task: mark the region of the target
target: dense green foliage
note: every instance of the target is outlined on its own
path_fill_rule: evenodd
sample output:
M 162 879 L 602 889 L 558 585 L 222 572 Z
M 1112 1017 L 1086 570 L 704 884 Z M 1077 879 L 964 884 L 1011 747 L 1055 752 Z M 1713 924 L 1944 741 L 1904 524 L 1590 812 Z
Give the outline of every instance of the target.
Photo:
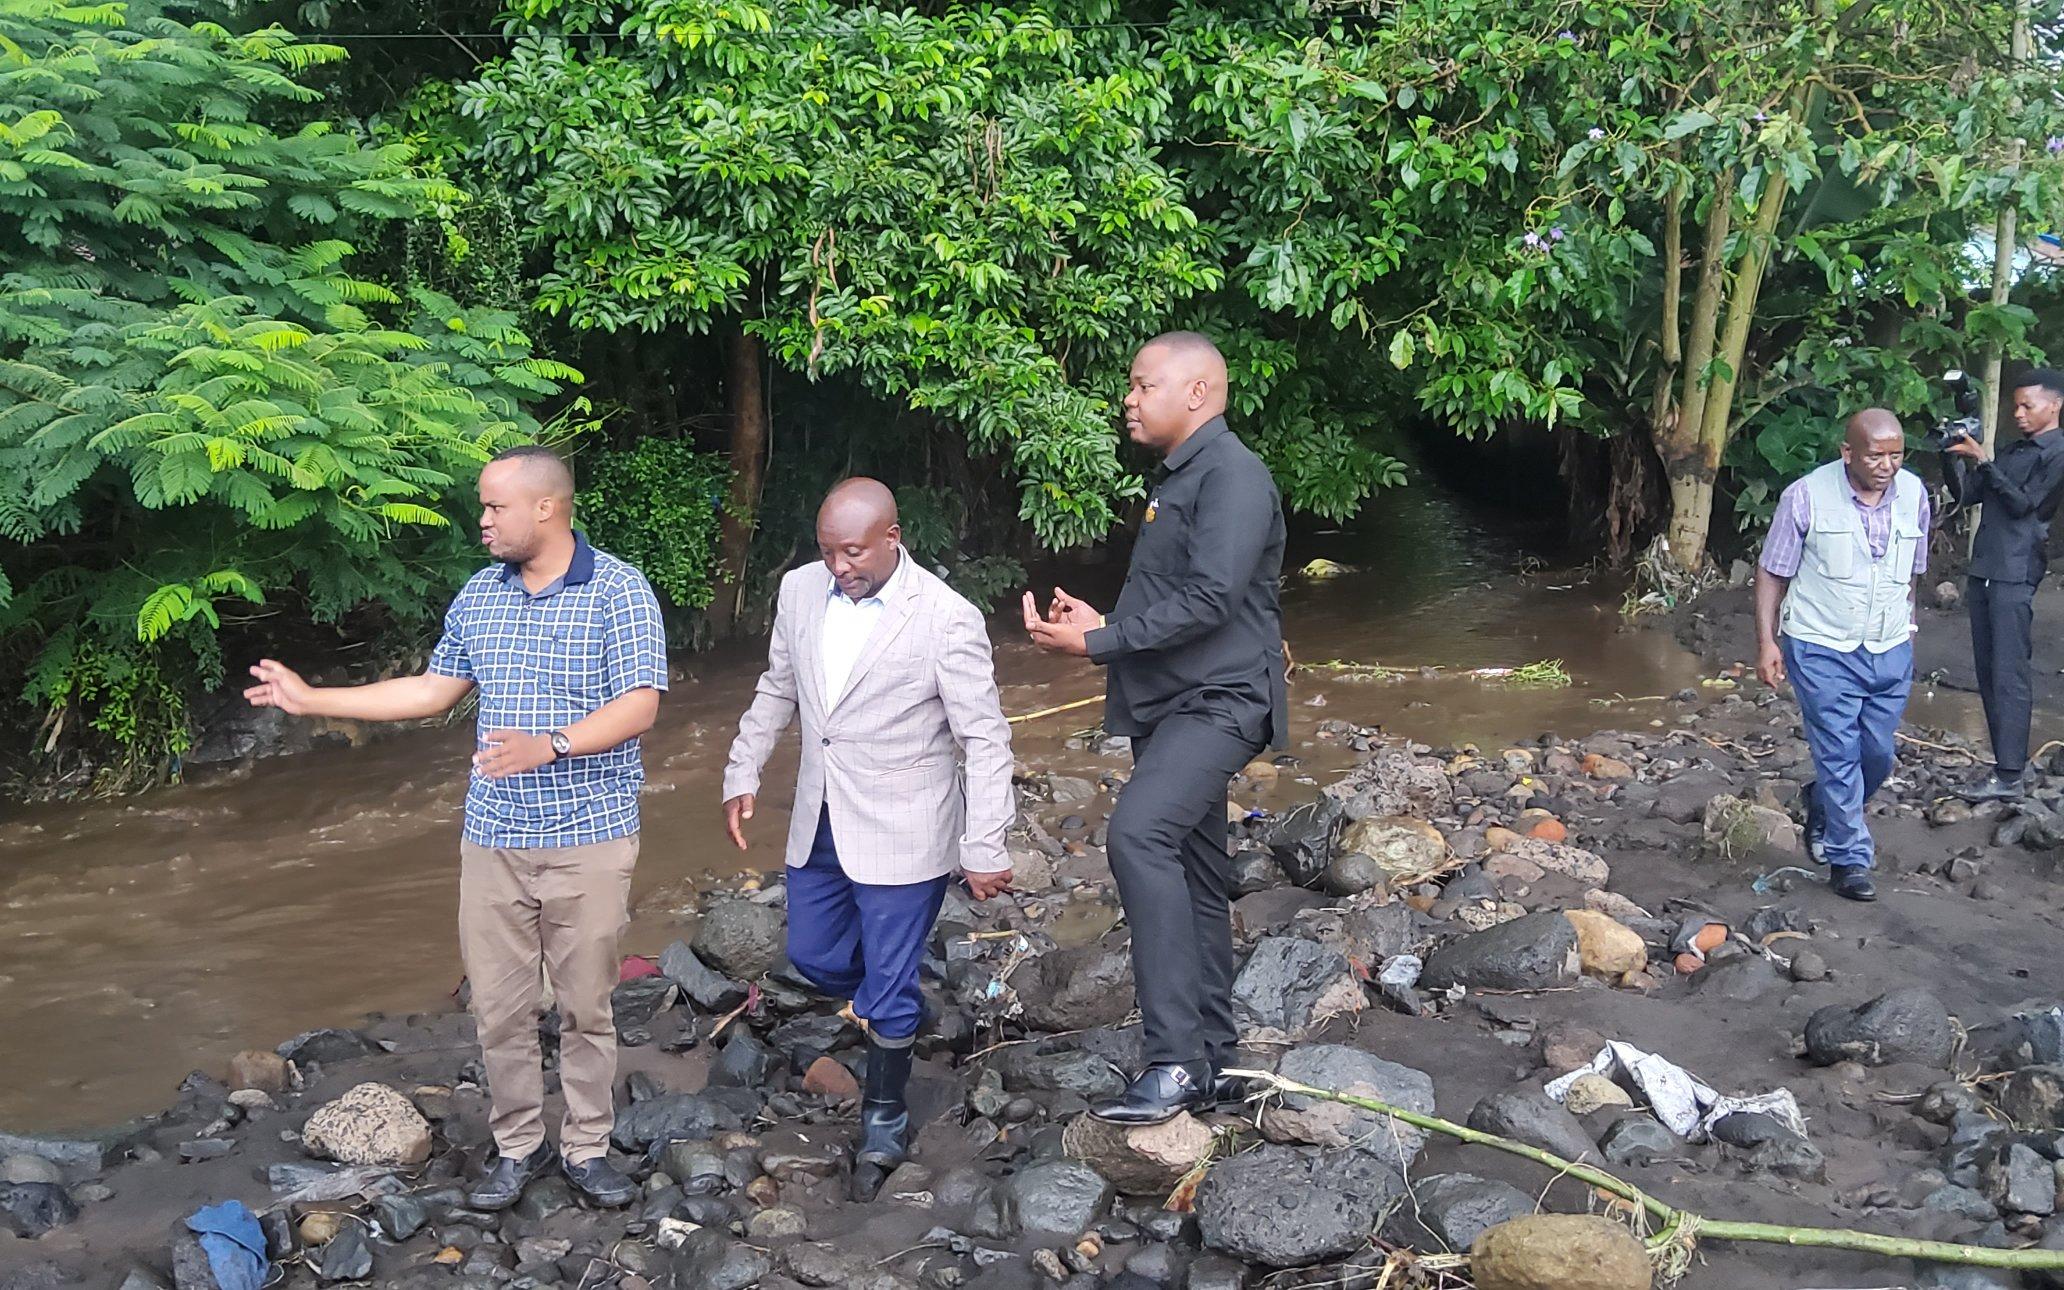
M 890 6 L 846 0 L 517 0 L 509 7 L 220 3 L 221 25 L 174 22 L 154 7 L 0 0 L 0 217 L 24 232 L 0 248 L 0 679 L 43 713 L 49 747 L 86 725 L 145 765 L 180 747 L 185 699 L 223 670 L 220 640 L 262 614 L 301 628 L 368 611 L 388 626 L 423 624 L 476 556 L 463 523 L 472 470 L 498 444 L 531 435 L 574 369 L 533 358 L 529 332 L 591 376 L 575 441 L 585 523 L 692 617 L 741 569 L 748 622 L 776 571 L 809 549 L 808 517 L 831 478 L 868 470 L 897 487 L 912 549 L 985 601 L 1007 592 L 1029 551 L 1101 540 L 1140 494 L 1141 461 L 1115 433 L 1127 361 L 1141 339 L 1170 326 L 1207 330 L 1230 356 L 1236 418 L 1299 511 L 1339 520 L 1403 477 L 1385 439 L 1400 422 L 1473 437 L 1524 427 L 1612 445 L 1611 529 L 1621 545 L 1658 530 L 1695 567 L 1715 511 L 1758 520 L 1780 481 L 1826 453 L 1842 411 L 1884 402 L 1920 429 L 1940 407 L 1935 376 L 1997 347 L 2027 359 L 2043 349 L 2034 281 L 2005 309 L 1981 301 L 1972 239 L 2008 204 L 2033 231 L 2064 226 L 2064 125 L 2052 61 L 2005 59 L 2010 8 L 1915 0 L 1035 0 Z M 367 57 L 257 29 L 272 16 L 326 25 Z M 1666 511 L 1641 513 L 1643 472 Z
M 729 471 L 720 456 L 698 452 L 685 440 L 649 438 L 626 450 L 592 452 L 575 458 L 582 485 L 576 508 L 580 523 L 598 545 L 642 570 L 659 594 L 675 607 L 701 609 L 710 603 L 719 510 Z
M 372 602 L 402 621 L 430 619 L 477 555 L 467 515 L 471 477 L 489 452 L 537 429 L 523 406 L 577 373 L 533 357 L 520 321 L 508 311 L 468 309 L 428 289 L 404 293 L 349 271 L 355 247 L 385 225 L 425 216 L 457 193 L 412 171 L 405 147 L 368 147 L 324 122 L 288 125 L 291 109 L 318 96 L 296 79 L 340 52 L 268 31 L 239 36 L 209 24 L 184 25 L 140 7 L 68 7 L 47 0 L 0 0 L 0 223 L 14 230 L 0 256 L 0 625 L 6 644 L 3 673 L 45 716 L 43 746 L 88 727 L 114 743 L 122 774 L 152 773 L 186 744 L 185 698 L 224 672 L 217 636 L 226 615 L 292 609 L 325 622 Z

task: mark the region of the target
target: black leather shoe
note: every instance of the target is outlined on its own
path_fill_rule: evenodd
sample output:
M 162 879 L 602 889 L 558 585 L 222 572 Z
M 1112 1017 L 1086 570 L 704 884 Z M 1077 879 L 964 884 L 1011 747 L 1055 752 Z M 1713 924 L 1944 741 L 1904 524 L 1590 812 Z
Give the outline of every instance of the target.
M 1181 1063 L 1162 1063 L 1147 1067 L 1117 1099 L 1090 1107 L 1090 1114 L 1099 1119 L 1120 1124 L 1143 1125 L 1164 1123 L 1182 1113 L 1207 1110 L 1215 1103 L 1216 1079 L 1200 1085 Z
M 849 1190 L 850 1199 L 863 1203 L 874 1200 L 889 1176 L 909 1158 L 909 1118 L 906 1094 L 913 1054 L 911 1046 L 887 1047 L 869 1040 L 861 1109 L 861 1138 L 855 1154 Z
M 520 1198 L 526 1186 L 543 1174 L 555 1160 L 556 1154 L 550 1143 L 543 1143 L 527 1157 L 520 1159 L 498 1155 L 484 1176 L 466 1191 L 466 1205 L 472 1209 L 486 1211 L 500 1211 L 513 1206 Z
M 1865 902 L 1875 901 L 1878 897 L 1875 884 L 1867 867 L 1852 865 L 1832 867 L 1830 885 L 1836 894 L 1850 900 Z
M 603 1156 L 578 1163 L 567 1162 L 562 1166 L 565 1176 L 580 1196 L 596 1207 L 616 1208 L 629 1204 L 637 1194 L 638 1186 Z
M 1826 865 L 1825 841 L 1826 821 L 1817 792 L 1817 783 L 1807 783 L 1805 790 L 1806 806 L 1804 828 L 1804 835 L 1810 856 L 1818 864 Z
M 1995 771 L 1982 781 L 1957 791 L 1956 795 L 1969 802 L 2008 801 L 2018 800 L 2024 796 L 2024 788 L 2021 774 L 2004 776 Z

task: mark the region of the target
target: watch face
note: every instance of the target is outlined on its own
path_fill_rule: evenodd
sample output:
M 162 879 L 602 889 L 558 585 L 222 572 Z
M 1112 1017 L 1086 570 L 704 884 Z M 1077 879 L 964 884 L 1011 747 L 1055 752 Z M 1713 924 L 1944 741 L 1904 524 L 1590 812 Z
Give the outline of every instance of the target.
M 555 753 L 561 756 L 567 755 L 570 751 L 570 738 L 562 732 L 552 732 L 550 736 L 550 743 Z

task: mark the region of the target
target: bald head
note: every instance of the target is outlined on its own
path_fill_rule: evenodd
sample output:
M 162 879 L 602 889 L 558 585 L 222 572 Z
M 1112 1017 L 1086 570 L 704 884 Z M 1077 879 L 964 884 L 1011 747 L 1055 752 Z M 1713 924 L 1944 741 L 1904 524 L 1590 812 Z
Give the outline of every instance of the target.
M 895 572 L 901 560 L 899 515 L 892 491 L 872 478 L 856 477 L 841 481 L 829 491 L 818 513 L 816 531 L 820 555 L 844 595 L 856 602 L 875 595 Z
M 1841 456 L 1852 486 L 1857 493 L 1873 501 L 1891 487 L 1903 463 L 1905 440 L 1904 430 L 1895 414 L 1883 408 L 1862 409 L 1847 420 Z
M 481 507 L 480 527 L 483 544 L 497 558 L 519 566 L 566 551 L 572 541 L 573 477 L 564 460 L 550 449 L 537 444 L 507 450 L 491 460 L 482 470 L 478 484 Z
M 1200 332 L 1178 331 L 1157 336 L 1140 349 L 1132 365 L 1130 388 L 1125 401 L 1127 432 L 1133 440 L 1166 455 L 1186 440 L 1199 427 L 1224 413 L 1227 406 L 1228 376 L 1226 361 L 1216 345 Z

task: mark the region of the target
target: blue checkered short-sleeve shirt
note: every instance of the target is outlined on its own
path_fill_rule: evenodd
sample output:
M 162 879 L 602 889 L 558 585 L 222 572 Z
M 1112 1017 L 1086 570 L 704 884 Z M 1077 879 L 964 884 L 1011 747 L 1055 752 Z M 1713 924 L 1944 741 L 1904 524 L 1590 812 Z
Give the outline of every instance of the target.
M 452 602 L 429 671 L 474 681 L 479 690 L 476 746 L 487 732 L 507 729 L 539 734 L 563 728 L 636 688 L 668 688 L 664 635 L 657 599 L 641 572 L 579 538 L 567 575 L 533 596 L 514 567 L 496 563 L 473 576 Z M 638 739 L 603 752 L 556 760 L 532 771 L 495 781 L 473 774 L 466 800 L 464 838 L 478 846 L 514 848 L 573 846 L 605 841 L 637 832 L 643 769 Z

